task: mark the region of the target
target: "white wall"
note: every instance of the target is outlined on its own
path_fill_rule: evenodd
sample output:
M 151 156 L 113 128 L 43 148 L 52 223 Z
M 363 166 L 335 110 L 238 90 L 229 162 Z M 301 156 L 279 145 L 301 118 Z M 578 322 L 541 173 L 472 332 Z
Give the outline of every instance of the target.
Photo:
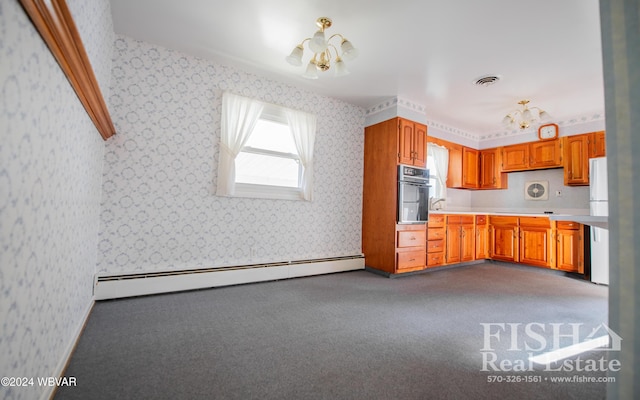
M 160 271 L 361 254 L 361 229 L 364 111 L 360 108 L 253 74 L 124 37 L 117 37 L 113 63 L 112 114 L 118 133 L 106 147 L 98 272 L 106 275 L 144 271 Z M 314 202 L 219 197 L 215 195 L 222 94 L 224 90 L 317 114 L 317 128 L 314 165 Z
M 104 143 L 55 60 L 17 1 L 3 1 L 0 5 L 0 89 L 2 93 L 0 112 L 0 375 L 19 377 L 53 376 L 59 374 L 92 302 L 92 285 L 97 253 Z M 83 22 L 79 28 L 92 62 L 100 67 L 96 70 L 97 78 L 108 91 L 113 33 L 108 0 L 87 2 L 75 0 L 68 3 L 75 18 Z M 46 395 L 47 388 L 35 387 L 0 387 L 0 397 L 4 399 L 33 399 Z

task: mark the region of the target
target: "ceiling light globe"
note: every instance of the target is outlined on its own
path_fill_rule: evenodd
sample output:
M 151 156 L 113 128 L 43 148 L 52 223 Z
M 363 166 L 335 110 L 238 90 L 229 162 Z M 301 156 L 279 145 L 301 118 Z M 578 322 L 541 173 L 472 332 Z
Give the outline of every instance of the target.
M 541 121 L 543 122 L 547 122 L 551 120 L 551 118 L 549 114 L 545 111 L 541 111 L 539 115 Z
M 286 57 L 286 61 L 290 64 L 294 66 L 301 66 L 302 64 L 303 49 L 302 46 L 298 45 L 292 51 L 290 55 Z
M 338 77 L 344 76 L 349 74 L 349 72 L 343 60 L 339 57 L 336 59 L 335 68 L 335 76 Z
M 358 50 L 353 46 L 351 42 L 346 39 L 343 39 L 341 46 L 342 54 L 342 56 L 345 60 L 350 61 L 354 59 L 358 56 Z
M 325 36 L 323 31 L 317 31 L 314 35 L 312 39 L 310 40 L 309 45 L 310 49 L 315 53 L 319 53 L 325 51 L 327 47 L 327 43 L 325 39 Z
M 311 79 L 318 79 L 318 75 L 316 65 L 311 60 L 307 66 L 305 73 L 302 75 L 304 78 Z

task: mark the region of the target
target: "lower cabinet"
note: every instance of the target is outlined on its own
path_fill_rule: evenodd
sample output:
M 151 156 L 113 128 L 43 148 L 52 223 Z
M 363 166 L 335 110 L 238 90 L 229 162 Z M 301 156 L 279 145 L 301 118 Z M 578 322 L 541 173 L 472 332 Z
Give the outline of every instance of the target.
M 441 214 L 430 214 L 427 226 L 427 267 L 433 267 L 445 264 L 445 243 L 446 239 L 445 216 Z
M 557 221 L 556 229 L 557 255 L 556 269 L 576 273 L 584 274 L 584 239 L 583 226 L 579 223 L 568 221 Z
M 532 265 L 549 268 L 554 267 L 555 245 L 552 236 L 551 222 L 545 217 L 519 217 L 520 244 L 519 255 L 519 262 Z
M 399 224 L 396 228 L 396 272 L 400 273 L 421 270 L 426 267 L 426 224 L 407 225 Z
M 446 215 L 446 254 L 445 259 L 446 263 L 457 263 L 475 260 L 475 238 L 474 215 Z
M 475 259 L 480 260 L 489 258 L 488 240 L 489 240 L 487 215 L 476 215 L 476 225 L 475 229 L 476 233 L 475 246 Z
M 519 241 L 518 234 L 518 217 L 506 216 L 489 216 L 489 242 L 490 256 L 492 259 L 511 262 L 518 262 Z

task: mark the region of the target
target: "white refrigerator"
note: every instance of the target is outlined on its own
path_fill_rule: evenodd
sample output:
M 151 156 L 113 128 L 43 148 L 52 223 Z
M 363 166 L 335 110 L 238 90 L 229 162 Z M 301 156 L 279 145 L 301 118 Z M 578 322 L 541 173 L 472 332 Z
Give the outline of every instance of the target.
M 608 216 L 608 194 L 607 171 L 606 157 L 590 159 L 589 171 L 590 187 L 590 214 L 593 216 Z M 595 283 L 609 285 L 609 245 L 608 230 L 603 228 L 591 227 L 591 281 Z

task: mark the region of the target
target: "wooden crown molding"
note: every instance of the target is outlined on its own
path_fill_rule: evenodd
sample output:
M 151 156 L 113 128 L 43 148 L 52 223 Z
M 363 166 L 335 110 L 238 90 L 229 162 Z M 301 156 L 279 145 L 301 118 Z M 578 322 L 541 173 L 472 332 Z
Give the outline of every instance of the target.
M 105 141 L 116 132 L 85 49 L 74 21 L 65 0 L 20 0 L 21 4 L 52 53 L 71 84 L 84 107 Z

